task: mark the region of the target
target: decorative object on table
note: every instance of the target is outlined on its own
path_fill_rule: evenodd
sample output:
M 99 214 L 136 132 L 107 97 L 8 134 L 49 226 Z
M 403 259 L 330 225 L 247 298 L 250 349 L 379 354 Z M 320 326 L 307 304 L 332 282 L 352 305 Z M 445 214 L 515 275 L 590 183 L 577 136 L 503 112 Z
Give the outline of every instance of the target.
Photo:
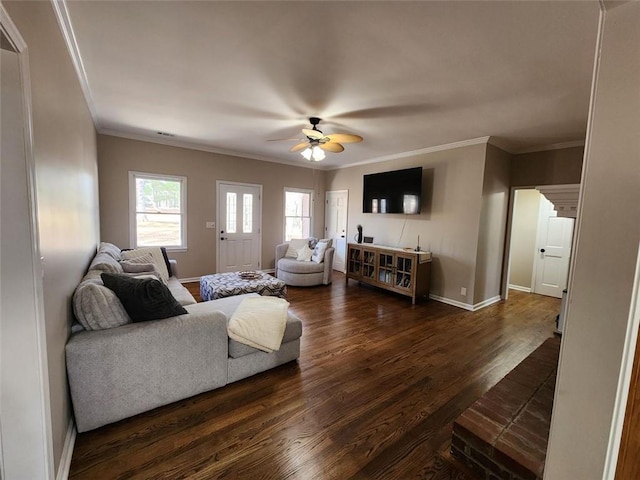
M 257 279 L 262 278 L 262 273 L 255 271 L 242 271 L 237 274 L 244 280 L 253 280 Z

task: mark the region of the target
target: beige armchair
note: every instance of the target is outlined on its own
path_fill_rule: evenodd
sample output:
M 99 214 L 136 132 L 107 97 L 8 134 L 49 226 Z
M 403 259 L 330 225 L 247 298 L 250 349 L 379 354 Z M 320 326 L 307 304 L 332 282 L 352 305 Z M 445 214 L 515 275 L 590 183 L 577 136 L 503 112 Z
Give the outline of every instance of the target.
M 312 261 L 303 261 L 286 257 L 286 254 L 289 247 L 289 243 L 284 243 L 276 246 L 275 265 L 275 277 L 284 281 L 287 285 L 296 286 L 306 286 L 327 285 L 331 283 L 332 279 L 332 266 L 335 249 L 331 246 L 326 249 L 324 255 L 323 260 L 319 263 Z

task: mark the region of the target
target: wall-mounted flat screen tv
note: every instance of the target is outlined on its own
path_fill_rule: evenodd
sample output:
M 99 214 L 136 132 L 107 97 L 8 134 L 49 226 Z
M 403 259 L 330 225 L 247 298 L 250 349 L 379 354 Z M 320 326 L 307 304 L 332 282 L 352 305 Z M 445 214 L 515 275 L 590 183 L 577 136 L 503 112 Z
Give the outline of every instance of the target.
M 364 175 L 363 186 L 363 213 L 416 214 L 420 213 L 422 190 L 422 167 L 413 168 L 379 173 Z

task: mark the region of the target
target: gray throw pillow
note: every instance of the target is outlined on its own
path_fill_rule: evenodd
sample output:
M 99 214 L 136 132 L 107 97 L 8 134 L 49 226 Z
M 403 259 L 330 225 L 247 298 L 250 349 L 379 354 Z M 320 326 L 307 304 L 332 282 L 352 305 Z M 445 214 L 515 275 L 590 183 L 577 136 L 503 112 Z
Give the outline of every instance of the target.
M 189 313 L 176 301 L 167 286 L 158 280 L 150 278 L 137 279 L 127 275 L 103 273 L 101 277 L 105 286 L 114 292 L 124 307 L 127 313 L 133 322 L 138 322 L 162 319 Z

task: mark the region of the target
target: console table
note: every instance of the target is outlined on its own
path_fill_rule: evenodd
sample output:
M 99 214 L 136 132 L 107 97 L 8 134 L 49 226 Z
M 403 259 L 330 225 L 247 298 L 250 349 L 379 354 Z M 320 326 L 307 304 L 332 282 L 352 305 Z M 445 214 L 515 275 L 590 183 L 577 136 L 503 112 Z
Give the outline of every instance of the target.
M 413 305 L 417 299 L 428 298 L 429 293 L 430 271 L 432 257 L 430 252 L 417 252 L 411 249 L 404 249 L 371 244 L 348 244 L 346 283 L 351 279 L 411 297 Z

